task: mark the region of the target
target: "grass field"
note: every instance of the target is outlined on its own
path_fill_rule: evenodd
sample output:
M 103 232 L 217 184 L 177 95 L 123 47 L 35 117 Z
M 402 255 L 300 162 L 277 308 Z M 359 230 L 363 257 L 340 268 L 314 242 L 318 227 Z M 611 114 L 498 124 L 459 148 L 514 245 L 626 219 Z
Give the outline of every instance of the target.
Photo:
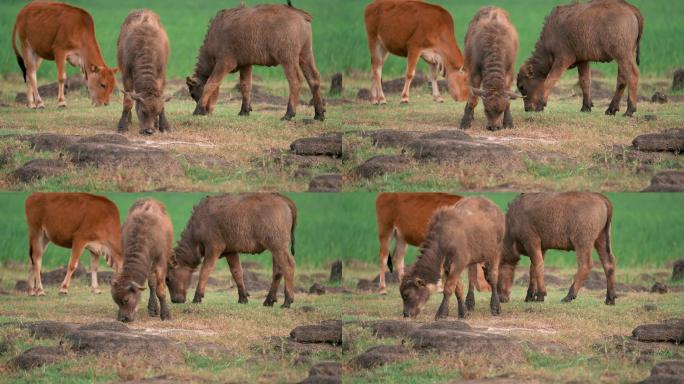
M 359 0 L 295 0 L 294 5 L 311 13 L 314 17 L 313 25 L 314 47 L 318 67 L 325 76 L 339 71 L 348 72 L 369 72 L 369 58 L 362 12 L 369 1 Z M 144 6 L 160 14 L 163 23 L 169 34 L 172 52 L 168 73 L 171 78 L 183 78 L 191 73 L 198 49 L 203 39 L 209 20 L 221 9 L 239 5 L 239 0 L 222 1 L 212 0 L 191 3 L 183 0 L 154 0 L 145 2 Z M 684 65 L 684 52 L 677 37 L 684 33 L 684 27 L 678 18 L 672 16 L 684 14 L 684 3 L 665 0 L 634 0 L 630 2 L 640 8 L 646 20 L 646 25 L 641 47 L 641 72 L 647 77 L 663 76 Z M 140 2 L 132 0 L 112 2 L 104 0 L 72 0 L 72 4 L 84 7 L 92 14 L 96 25 L 96 34 L 106 61 L 111 67 L 116 63 L 115 46 L 121 23 L 130 11 L 141 6 Z M 537 0 L 494 0 L 486 4 L 501 6 L 508 11 L 520 37 L 519 65 L 529 55 L 539 35 L 545 17 L 555 5 L 569 3 L 564 0 L 553 0 L 541 2 Z M 11 32 L 17 12 L 26 2 L 17 0 L 8 0 L 0 3 L 0 46 L 5 47 L 0 55 L 0 73 L 21 74 L 11 50 Z M 476 0 L 466 0 L 455 2 L 448 0 L 435 0 L 431 1 L 446 7 L 454 17 L 457 39 L 462 46 L 468 22 L 483 3 Z M 405 60 L 391 57 L 385 67 L 385 75 L 398 76 L 405 68 Z M 39 74 L 39 81 L 56 79 L 55 63 L 45 62 Z M 281 76 L 282 69 L 259 69 L 255 72 L 261 76 Z M 594 66 L 607 73 L 617 73 L 614 63 Z M 245 0 L 248 5 L 263 3 L 284 3 L 284 1 L 265 1 Z
M 376 265 L 378 248 L 375 218 L 375 193 L 343 193 L 339 194 L 287 194 L 298 204 L 299 216 L 296 237 L 296 258 L 298 266 L 313 267 L 323 267 L 338 259 L 351 263 Z M 618 261 L 618 268 L 647 266 L 651 268 L 664 267 L 668 262 L 684 257 L 684 242 L 680 235 L 684 229 L 684 218 L 681 214 L 681 208 L 684 204 L 684 194 L 648 194 L 623 193 L 608 195 L 614 205 L 612 233 L 613 249 Z M 4 219 L 0 224 L 0 261 L 13 260 L 23 263 L 27 262 L 27 237 L 23 203 L 28 193 L 1 193 L 0 198 L 0 211 L 4 212 Z M 134 200 L 143 196 L 152 196 L 164 202 L 169 209 L 177 239 L 185 226 L 193 206 L 206 194 L 192 193 L 149 193 L 145 194 L 105 193 L 119 206 L 123 221 L 126 212 Z M 69 255 L 68 250 L 51 245 L 42 263 L 48 268 L 66 265 Z M 549 251 L 547 262 L 549 266 L 570 267 L 576 265 L 574 253 Z M 491 193 L 486 194 L 504 209 L 516 195 L 512 193 Z M 260 256 L 243 256 L 245 260 L 255 259 L 270 266 L 270 257 L 267 253 Z M 408 256 L 409 262 L 414 259 L 416 251 L 413 247 Z M 225 263 L 219 263 L 222 269 L 226 267 Z

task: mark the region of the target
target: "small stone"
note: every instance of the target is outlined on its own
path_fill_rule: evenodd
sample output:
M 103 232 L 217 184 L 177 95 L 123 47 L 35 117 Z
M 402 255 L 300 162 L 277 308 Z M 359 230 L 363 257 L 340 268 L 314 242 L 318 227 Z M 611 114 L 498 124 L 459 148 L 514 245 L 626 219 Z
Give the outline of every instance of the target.
M 307 325 L 299 326 L 293 329 L 290 334 L 291 339 L 299 343 L 325 343 L 337 345 L 342 345 L 342 321 L 336 320 L 332 321 L 325 321 L 316 325 Z
M 658 282 L 657 282 L 651 287 L 650 291 L 651 293 L 655 293 L 664 294 L 668 292 L 668 288 L 665 284 Z
M 311 294 L 322 295 L 326 293 L 326 287 L 323 285 L 317 282 L 310 287 L 309 292 Z
M 38 346 L 25 351 L 11 361 L 12 365 L 23 370 L 27 370 L 45 365 L 57 363 L 65 358 L 65 352 L 62 347 Z
M 668 102 L 668 98 L 667 95 L 659 91 L 657 91 L 652 95 L 651 100 L 651 102 L 654 103 L 663 104 Z
M 357 95 L 357 99 L 366 100 L 370 100 L 371 94 L 370 90 L 366 88 L 362 88 L 358 90 Z
M 331 266 L 331 271 L 329 281 L 332 282 L 341 282 L 343 278 L 342 273 L 343 265 L 341 260 L 336 260 Z
M 643 307 L 643 309 L 647 312 L 652 312 L 657 310 L 657 305 L 653 304 L 645 304 Z

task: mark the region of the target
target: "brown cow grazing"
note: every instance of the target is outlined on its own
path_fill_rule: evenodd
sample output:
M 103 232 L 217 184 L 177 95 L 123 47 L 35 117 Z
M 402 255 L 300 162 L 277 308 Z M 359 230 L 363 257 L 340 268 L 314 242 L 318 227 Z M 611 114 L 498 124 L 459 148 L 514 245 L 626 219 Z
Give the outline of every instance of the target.
M 31 261 L 28 280 L 28 295 L 45 295 L 40 276 L 42 256 L 50 242 L 62 247 L 71 249 L 71 257 L 65 278 L 61 286 L 60 293 L 66 294 L 74 271 L 77 267 L 79 259 L 85 248 L 91 252 L 92 291 L 99 294 L 101 291 L 98 284 L 97 275 L 99 256 L 104 255 L 108 265 L 119 271 L 123 263 L 119 210 L 108 198 L 84 193 L 33 193 L 25 200 L 25 210 L 27 219 L 29 239 L 29 256 Z
M 468 93 L 467 76 L 463 69 L 464 61 L 456 39 L 453 19 L 447 10 L 437 5 L 430 4 L 417 0 L 376 0 L 367 6 L 365 12 L 365 22 L 371 59 L 371 103 L 376 104 L 386 104 L 386 99 L 382 89 L 382 68 L 389 53 L 407 58 L 407 67 L 404 87 L 401 98 L 401 103 L 408 103 L 410 86 L 415 73 L 416 66 L 420 57 L 429 64 L 433 98 L 436 102 L 443 102 L 437 83 L 438 73 L 446 77 L 449 91 L 453 99 L 457 101 L 466 100 Z
M 517 31 L 511 23 L 507 12 L 500 8 L 494 7 L 483 7 L 476 13 L 469 25 L 465 40 L 465 66 L 468 73 L 471 93 L 465 108 L 460 127 L 464 129 L 470 128 L 478 98 L 482 98 L 487 121 L 486 128 L 493 131 L 503 128 L 513 128 L 513 123 L 510 107 L 510 100 L 518 98 L 518 95 L 510 91 L 514 76 L 514 67 L 518 49 L 518 38 Z
M 532 55 L 522 66 L 517 78 L 518 89 L 525 97 L 525 111 L 542 111 L 546 105 L 550 91 L 566 69 L 577 66 L 583 97 L 582 112 L 590 112 L 592 107 L 590 62 L 594 61 L 603 62 L 618 61 L 618 72 L 616 92 L 605 114 L 614 115 L 619 109 L 619 105 L 625 88 L 629 86 L 628 106 L 624 116 L 631 116 L 636 111 L 637 90 L 639 75 L 639 45 L 643 30 L 644 20 L 639 10 L 623 0 L 595 0 L 588 3 L 575 2 L 569 5 L 556 7 L 547 18 L 539 39 Z
M 95 37 L 94 23 L 89 13 L 82 9 L 66 4 L 54 2 L 32 2 L 21 9 L 17 16 L 12 35 L 12 42 L 14 51 L 28 88 L 27 94 L 28 106 L 32 108 L 43 108 L 44 104 L 38 92 L 36 73 L 43 59 L 56 61 L 59 87 L 58 96 L 58 107 L 65 107 L 64 88 L 66 77 L 66 62 L 81 69 L 85 75 L 93 106 L 109 104 L 109 97 L 115 85 L 116 68 L 111 69 L 106 66 Z M 16 47 L 16 37 L 18 33 L 22 53 Z
M 124 88 L 123 110 L 118 126 L 118 131 L 122 133 L 128 130 L 131 123 L 131 111 L 134 101 L 139 122 L 141 134 L 152 134 L 157 126 L 160 132 L 168 131 L 170 127 L 165 115 L 164 103 L 172 98 L 163 96 L 166 77 L 166 69 L 169 52 L 169 46 L 168 37 L 157 14 L 148 10 L 136 10 L 129 14 L 122 25 L 117 43 L 117 57 L 118 65 L 122 72 L 122 80 Z
M 490 307 L 492 315 L 499 315 L 500 309 L 497 286 L 497 278 L 501 253 L 501 247 L 505 230 L 505 216 L 499 207 L 488 199 L 481 197 L 468 197 L 452 207 L 441 208 L 433 216 L 430 222 L 427 237 L 421 249 L 421 254 L 411 270 L 401 281 L 400 291 L 403 301 L 403 312 L 405 317 L 414 317 L 418 315 L 428 299 L 442 273 L 445 277 L 442 302 L 436 315 L 436 319 L 447 318 L 449 310 L 449 303 L 452 294 L 456 293 L 458 304 L 458 314 L 461 319 L 467 316 L 460 276 L 464 269 L 477 263 L 485 263 L 486 278 L 492 288 Z
M 568 294 L 562 301 L 569 302 L 575 298 L 592 268 L 592 248 L 595 248 L 603 265 L 607 281 L 606 305 L 615 305 L 615 258 L 611 251 L 610 232 L 612 213 L 612 205 L 606 197 L 598 193 L 580 192 L 567 192 L 565 193 L 530 193 L 522 194 L 510 203 L 506 219 L 506 235 L 504 241 L 504 248 L 499 276 L 499 292 L 503 302 L 509 301 L 515 270 L 521 254 L 528 255 L 531 261 L 530 272 L 530 282 L 526 301 L 543 301 L 546 294 L 544 279 L 544 256 L 547 249 L 575 250 L 578 264 L 578 270 Z
M 296 224 L 297 210 L 293 201 L 282 195 L 274 193 L 243 193 L 245 194 L 213 196 L 206 197 L 196 206 L 175 250 L 177 266 L 169 269 L 167 283 L 174 303 L 183 303 L 186 299 L 186 294 L 192 273 L 202 264 L 198 283 L 193 302 L 199 304 L 204 296 L 208 277 L 220 257 L 226 258 L 238 289 L 239 303 L 247 303 L 249 295 L 244 285 L 243 274 L 238 253 L 259 254 L 268 249 L 273 255 L 273 282 L 263 306 L 272 306 L 277 300 L 277 292 L 281 277 L 285 278 L 285 299 L 283 307 L 289 307 L 294 300 L 294 237 Z
M 282 120 L 289 120 L 295 116 L 301 87 L 300 70 L 303 74 L 311 90 L 316 120 L 324 120 L 325 111 L 320 91 L 320 76 L 315 63 L 312 44 L 311 15 L 290 5 L 288 0 L 288 5 L 260 5 L 253 7 L 244 6 L 220 11 L 211 22 L 203 44 L 200 49 L 193 76 L 186 78 L 191 96 L 197 103 L 194 115 L 205 115 L 212 112 L 217 100 L 221 81 L 229 73 L 240 72 L 240 85 L 242 96 L 241 116 L 250 115 L 251 107 L 252 65 L 273 66 L 282 65 L 289 84 L 290 92 L 287 111 Z
M 386 294 L 385 270 L 387 266 L 392 272 L 392 265 L 396 264 L 398 277 L 400 281 L 404 274 L 404 261 L 407 245 L 420 246 L 424 242 L 427 232 L 430 219 L 435 211 L 442 207 L 450 206 L 459 202 L 463 197 L 444 193 L 379 193 L 376 199 L 376 215 L 380 248 L 379 257 L 380 261 L 379 290 L 380 294 Z M 478 290 L 490 290 L 481 269 L 473 265 L 469 270 L 469 278 Z M 474 293 L 469 290 L 468 295 L 468 303 L 474 305 Z M 394 251 L 390 259 L 390 245 L 393 237 L 395 241 Z
M 145 290 L 145 281 L 149 284 L 150 292 L 148 304 L 148 314 L 152 317 L 160 316 L 162 320 L 170 319 L 169 311 L 166 300 L 166 277 L 167 267 L 174 264 L 172 255 L 173 241 L 173 228 L 171 220 L 163 204 L 153 199 L 138 199 L 129 210 L 127 218 L 122 228 L 124 259 L 122 270 L 115 278 L 112 283 L 111 290 L 112 297 L 119 308 L 117 319 L 124 322 L 134 321 L 134 316 L 140 301 L 141 291 Z

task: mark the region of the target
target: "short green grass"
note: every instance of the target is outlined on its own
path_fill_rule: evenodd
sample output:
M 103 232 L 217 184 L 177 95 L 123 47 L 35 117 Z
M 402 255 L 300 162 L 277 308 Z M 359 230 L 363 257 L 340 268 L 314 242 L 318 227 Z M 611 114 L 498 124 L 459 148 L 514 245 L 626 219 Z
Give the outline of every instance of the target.
M 368 1 L 360 0 L 331 1 L 312 0 L 295 0 L 293 5 L 313 14 L 313 25 L 314 46 L 318 67 L 325 76 L 340 71 L 369 71 L 369 58 L 363 16 L 364 9 Z M 145 2 L 144 6 L 160 14 L 163 23 L 169 35 L 172 53 L 168 71 L 171 78 L 184 78 L 192 71 L 198 49 L 202 42 L 209 21 L 220 9 L 238 6 L 242 0 L 219 1 L 213 0 L 190 4 L 181 0 L 154 0 Z M 664 75 L 684 64 L 684 56 L 677 38 L 684 30 L 676 15 L 684 13 L 684 3 L 664 0 L 634 0 L 630 2 L 640 8 L 645 18 L 645 29 L 641 47 L 641 72 L 649 76 Z M 141 3 L 133 0 L 110 2 L 103 0 L 72 0 L 72 4 L 83 7 L 91 13 L 95 21 L 97 38 L 106 61 L 111 66 L 115 65 L 116 43 L 121 23 L 130 11 L 141 7 Z M 537 0 L 518 0 L 514 1 L 494 0 L 486 4 L 500 6 L 507 10 L 519 33 L 520 45 L 518 64 L 522 63 L 532 50 L 541 30 L 545 17 L 555 5 L 569 3 L 564 0 L 554 0 L 541 3 Z M 0 56 L 0 73 L 20 73 L 13 54 L 10 48 L 12 27 L 17 13 L 26 2 L 18 0 L 11 0 L 0 3 L 0 46 L 5 47 Z M 483 4 L 476 0 L 467 0 L 456 2 L 445 0 L 432 1 L 446 7 L 454 18 L 458 43 L 462 46 L 467 25 L 474 14 Z M 399 75 L 405 68 L 405 60 L 391 57 L 386 65 L 385 74 L 393 76 Z M 56 76 L 55 63 L 45 62 L 39 74 L 39 79 L 48 78 L 52 81 Z M 257 69 L 259 76 L 282 76 L 282 69 Z M 609 73 L 616 73 L 615 64 L 595 64 L 597 68 Z M 247 5 L 266 3 L 282 4 L 286 1 L 266 0 L 244 0 Z

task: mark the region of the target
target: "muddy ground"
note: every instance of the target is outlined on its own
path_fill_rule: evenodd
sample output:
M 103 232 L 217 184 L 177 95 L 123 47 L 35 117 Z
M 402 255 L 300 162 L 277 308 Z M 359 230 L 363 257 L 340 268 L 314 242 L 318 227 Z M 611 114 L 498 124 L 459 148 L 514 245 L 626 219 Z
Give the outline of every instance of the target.
M 148 317 L 143 301 L 133 324 L 115 323 L 116 307 L 105 288 L 100 296 L 90 293 L 85 273 L 75 280 L 68 296 L 58 296 L 58 285 L 46 285 L 46 297 L 27 297 L 18 282 L 25 276 L 25 266 L 16 264 L 0 269 L 3 293 L 0 297 L 0 367 L 5 382 L 52 382 L 66 379 L 93 382 L 306 382 L 452 382 L 460 380 L 481 380 L 472 382 L 637 382 L 652 375 L 651 381 L 680 371 L 684 355 L 684 286 L 671 281 L 672 270 L 619 270 L 617 306 L 604 306 L 605 281 L 600 270 L 594 270 L 575 302 L 566 305 L 560 302 L 575 272 L 569 269 L 547 268 L 548 295 L 545 303 L 523 303 L 526 278 L 524 267 L 518 270 L 511 302 L 503 305 L 501 317 L 491 317 L 488 309 L 489 293 L 476 293 L 476 309 L 465 321 L 455 318 L 455 303 L 447 321 L 432 321 L 441 296 L 435 293 L 419 318 L 408 320 L 401 318 L 401 301 L 395 284 L 390 283 L 388 296 L 374 292 L 375 266 L 344 263 L 341 282 L 329 282 L 329 270 L 297 270 L 297 296 L 292 309 L 262 307 L 270 271 L 257 263 L 245 264 L 250 303 L 240 305 L 226 268 L 213 273 L 203 304 L 172 304 L 170 322 Z
M 575 76 L 567 75 L 556 89 L 544 113 L 524 113 L 520 101 L 512 105 L 516 128 L 492 133 L 484 129 L 484 115 L 481 105 L 476 109 L 476 119 L 470 131 L 457 130 L 465 103 L 433 103 L 426 82 L 414 82 L 410 105 L 399 105 L 399 94 L 390 92 L 392 85 L 403 80 L 388 81 L 388 105 L 375 107 L 359 96 L 359 90 L 368 86 L 365 76 L 345 76 L 342 94 L 328 98 L 326 122 L 313 122 L 308 92 L 303 90 L 297 117 L 289 122 L 279 121 L 285 110 L 286 82 L 280 79 L 258 82 L 251 117 L 238 117 L 240 97 L 231 78 L 225 81 L 217 109 L 211 117 L 193 117 L 194 102 L 189 98 L 182 81 L 170 81 L 166 91 L 176 95 L 166 108 L 173 132 L 140 137 L 135 124 L 124 137 L 114 136 L 121 109 L 120 95 L 114 95 L 110 107 L 95 109 L 89 106 L 83 89 L 73 89 L 67 97 L 69 107 L 57 110 L 54 99 L 47 97 L 45 110 L 27 110 L 13 95 L 24 90 L 23 83 L 2 80 L 4 107 L 0 107 L 0 188 L 13 190 L 60 189 L 141 191 L 160 190 L 175 191 L 316 190 L 320 191 L 457 189 L 462 190 L 514 190 L 519 191 L 585 189 L 608 191 L 641 191 L 664 180 L 658 173 L 669 171 L 678 173 L 662 186 L 650 190 L 682 190 L 682 148 L 684 144 L 684 96 L 670 93 L 668 79 L 642 79 L 637 117 L 607 116 L 603 113 L 612 93 L 614 78 L 594 77 L 594 112 L 579 113 L 581 102 Z M 656 90 L 667 96 L 666 104 L 650 97 Z

